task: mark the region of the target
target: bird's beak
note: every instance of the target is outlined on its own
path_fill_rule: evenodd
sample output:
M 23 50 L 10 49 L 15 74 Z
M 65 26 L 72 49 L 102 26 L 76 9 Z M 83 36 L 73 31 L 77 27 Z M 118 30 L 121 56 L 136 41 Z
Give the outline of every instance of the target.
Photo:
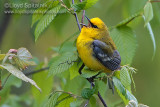
M 89 23 L 91 23 L 89 18 L 86 16 L 85 16 Z
M 85 17 L 88 21 L 89 22 L 87 27 L 91 27 L 92 25 L 91 21 L 90 20 L 86 15 Z

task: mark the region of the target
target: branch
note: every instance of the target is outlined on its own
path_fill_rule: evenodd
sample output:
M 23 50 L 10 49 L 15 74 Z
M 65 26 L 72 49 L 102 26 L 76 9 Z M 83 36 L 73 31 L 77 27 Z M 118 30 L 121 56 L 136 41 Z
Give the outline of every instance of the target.
M 98 92 L 98 96 L 104 106 L 105 107 L 107 107 L 107 105 L 101 95 L 99 91 Z M 93 77 L 89 78 L 86 78 L 90 83 L 93 88 L 95 85 L 93 82 L 93 79 L 96 77 L 92 78 Z
M 81 29 L 83 26 L 85 13 L 85 10 L 83 10 L 81 22 L 82 24 Z M 82 0 L 79 1 L 82 2 Z
M 89 102 L 89 100 L 87 100 L 84 106 L 85 107 L 87 107 Z
M 48 68 L 50 67 L 47 67 L 37 70 L 25 73 L 23 73 L 27 76 L 37 73 L 41 72 L 42 71 L 50 69 Z
M 78 26 L 80 32 L 81 30 L 81 29 L 77 15 L 77 14 L 74 9 L 74 15 L 76 19 L 77 24 Z M 74 0 L 72 0 L 72 4 L 74 4 Z

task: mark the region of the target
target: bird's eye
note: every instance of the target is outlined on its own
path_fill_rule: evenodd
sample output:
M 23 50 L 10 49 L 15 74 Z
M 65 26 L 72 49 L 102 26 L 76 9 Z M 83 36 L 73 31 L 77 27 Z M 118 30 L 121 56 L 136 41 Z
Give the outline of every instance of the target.
M 99 28 L 97 26 L 92 23 L 91 22 L 91 26 L 94 28 Z
M 95 25 L 91 26 L 94 28 L 99 28 Z

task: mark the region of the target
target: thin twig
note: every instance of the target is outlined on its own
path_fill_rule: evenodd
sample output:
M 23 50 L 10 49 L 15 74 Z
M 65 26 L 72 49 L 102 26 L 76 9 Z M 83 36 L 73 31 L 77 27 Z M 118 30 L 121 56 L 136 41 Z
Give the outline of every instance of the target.
M 81 23 L 83 24 L 84 22 L 85 10 L 83 10 Z
M 85 10 L 83 10 L 81 22 L 82 23 L 81 28 L 83 27 L 84 19 L 85 14 Z M 79 1 L 82 2 L 82 0 Z
M 79 29 L 80 32 L 81 30 L 81 29 L 78 18 L 77 14 L 74 9 L 74 15 L 76 19 L 77 24 Z M 74 4 L 74 0 L 72 0 L 72 4 Z
M 98 96 L 104 106 L 105 107 L 107 107 L 107 105 L 99 92 L 98 90 Z
M 61 4 L 61 6 L 65 8 L 66 9 L 68 9 L 66 10 L 72 14 L 74 14 L 71 9 L 68 8 L 63 1 L 64 0 L 59 0 Z
M 34 74 L 39 72 L 44 71 L 49 69 L 49 67 L 47 67 L 37 70 L 25 73 L 23 73 L 27 76 Z
M 85 65 L 84 66 L 84 62 L 81 67 L 80 67 L 78 72 L 80 73 L 78 74 L 82 74 L 82 72 L 81 72 Z
M 84 106 L 84 107 L 88 107 L 87 106 L 89 102 L 89 100 L 87 100 Z
M 68 94 L 72 96 L 72 97 L 81 98 L 83 97 L 79 96 L 78 96 L 70 92 L 63 91 L 61 90 L 57 90 L 59 91 L 55 91 L 55 93 L 58 92 L 60 92 Z
M 107 107 L 107 105 L 101 95 L 99 91 L 98 92 L 98 96 L 102 103 L 104 107 Z M 93 79 L 95 78 L 87 78 L 87 79 L 90 83 L 93 88 L 95 85 L 93 82 Z
M 66 64 L 70 65 L 75 62 L 80 62 L 78 61 L 70 61 L 72 62 L 67 61 L 66 62 L 60 63 L 58 66 L 62 64 L 68 63 Z

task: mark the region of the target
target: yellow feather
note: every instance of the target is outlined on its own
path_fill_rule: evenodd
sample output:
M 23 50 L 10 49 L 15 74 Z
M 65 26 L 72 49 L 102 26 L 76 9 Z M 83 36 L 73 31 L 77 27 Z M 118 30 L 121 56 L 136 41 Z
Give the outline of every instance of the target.
M 107 27 L 101 19 L 97 18 L 94 18 L 90 20 L 91 22 L 92 23 L 98 27 L 99 28 L 95 28 L 83 26 L 83 27 L 80 34 L 77 39 L 77 44 L 76 42 L 78 52 L 80 57 L 86 66 L 90 68 L 91 69 L 98 71 L 99 70 L 104 70 L 104 72 L 112 72 L 108 69 L 97 60 L 93 55 L 93 53 L 92 44 L 94 40 L 99 40 L 107 44 L 108 46 L 109 44 L 109 49 L 105 51 L 111 52 L 109 53 L 113 53 L 113 50 L 117 49 L 116 48 L 116 47 L 113 41 L 109 35 L 109 33 Z M 105 47 L 104 48 L 105 50 Z

